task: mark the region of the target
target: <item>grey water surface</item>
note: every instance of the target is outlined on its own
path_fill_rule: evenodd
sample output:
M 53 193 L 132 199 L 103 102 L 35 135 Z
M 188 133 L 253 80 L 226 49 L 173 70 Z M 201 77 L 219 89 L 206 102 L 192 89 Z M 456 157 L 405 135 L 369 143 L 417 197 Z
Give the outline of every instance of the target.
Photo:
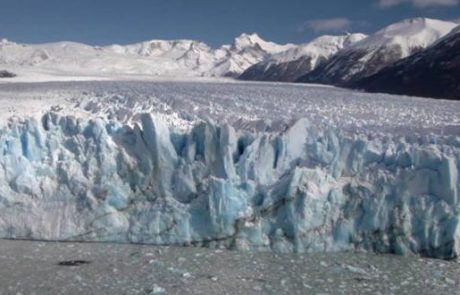
M 289 254 L 241 252 L 217 249 L 164 247 L 134 245 L 83 243 L 62 243 L 0 240 L 0 294 L 419 294 L 460 294 L 460 266 L 458 262 L 411 257 L 357 253 L 310 254 Z

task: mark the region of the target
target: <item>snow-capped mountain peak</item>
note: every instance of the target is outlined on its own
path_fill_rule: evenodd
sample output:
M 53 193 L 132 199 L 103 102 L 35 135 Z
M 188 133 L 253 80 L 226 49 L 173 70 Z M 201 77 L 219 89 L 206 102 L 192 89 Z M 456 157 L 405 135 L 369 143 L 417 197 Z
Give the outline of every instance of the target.
M 426 18 L 413 18 L 411 19 L 407 19 L 397 23 L 392 24 L 375 33 L 368 38 L 356 44 L 355 47 L 364 48 L 375 48 L 396 44 L 400 45 L 407 50 L 415 48 L 426 48 L 440 38 L 444 36 L 452 30 L 457 24 L 451 22 Z M 406 57 L 411 52 L 405 52 Z
M 323 56 L 327 57 L 332 55 L 336 53 L 340 50 L 348 47 L 366 38 L 368 36 L 364 34 L 356 33 L 358 34 L 347 34 L 340 36 L 335 36 L 327 35 L 321 36 L 315 39 L 308 43 L 297 46 L 285 51 L 278 54 L 273 55 L 271 61 L 284 62 L 292 61 L 306 55 L 317 57 L 318 56 Z
M 438 40 L 428 48 L 383 69 L 374 75 L 357 81 L 350 86 L 354 88 L 364 89 L 373 92 L 385 92 L 415 96 L 432 97 L 454 99 L 460 99 L 460 68 L 458 60 L 460 49 L 460 27 L 456 27 L 448 34 L 444 37 Z
M 267 41 L 263 40 L 257 33 L 248 34 L 244 33 L 239 36 L 235 38 L 233 43 L 234 47 L 239 48 L 243 48 L 256 45 L 257 44 L 262 44 L 266 42 Z
M 272 55 L 267 59 L 248 68 L 240 77 L 243 80 L 294 81 L 315 68 L 320 64 L 328 59 L 339 51 L 350 46 L 355 43 L 367 37 L 365 34 L 346 34 L 341 36 L 330 36 L 328 35 L 319 37 L 308 43 L 293 47 L 287 50 Z
M 147 57 L 168 55 L 172 54 L 176 57 L 182 55 L 186 51 L 191 49 L 207 51 L 211 51 L 211 48 L 204 43 L 192 40 L 153 40 L 127 45 L 124 46 L 118 45 L 109 46 L 106 48 L 120 54 L 135 54 Z
M 285 51 L 296 46 L 292 44 L 281 45 L 273 42 L 264 41 L 257 33 L 249 34 L 243 33 L 235 39 L 232 45 L 225 45 L 218 49 L 215 53 L 218 58 L 217 66 L 212 70 L 211 75 L 218 76 L 231 76 L 235 77 L 238 76 L 251 66 L 269 58 L 274 54 Z
M 299 81 L 305 82 L 331 84 L 343 86 L 356 80 L 373 75 L 385 67 L 424 49 L 430 46 L 435 42 L 450 32 L 457 24 L 445 21 L 425 18 L 415 18 L 401 21 L 388 26 L 339 53 L 331 59 L 310 73 L 299 79 Z
M 54 73 L 58 75 L 76 73 L 85 75 L 134 74 L 164 76 L 233 76 L 238 75 L 252 65 L 261 61 L 271 55 L 291 48 L 293 45 L 281 45 L 264 40 L 256 34 L 243 34 L 236 38 L 232 45 L 227 45 L 214 49 L 202 42 L 184 39 L 174 40 L 153 40 L 125 45 L 93 46 L 72 42 L 62 42 L 42 44 L 18 44 L 10 42 L 5 39 L 0 42 L 0 65 L 16 72 L 21 76 L 21 72 L 41 72 Z
M 269 53 L 275 53 L 284 51 L 295 46 L 292 44 L 281 45 L 273 42 L 266 41 L 259 36 L 259 35 L 255 33 L 249 34 L 244 33 L 239 36 L 235 38 L 231 48 L 234 50 L 243 50 L 249 48 L 256 48 L 261 49 Z

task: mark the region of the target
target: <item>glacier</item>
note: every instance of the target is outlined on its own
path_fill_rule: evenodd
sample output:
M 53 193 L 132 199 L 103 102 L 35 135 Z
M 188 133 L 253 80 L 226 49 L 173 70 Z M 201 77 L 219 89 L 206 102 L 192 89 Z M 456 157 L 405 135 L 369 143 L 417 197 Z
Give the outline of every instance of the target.
M 429 133 L 423 135 L 351 132 L 330 124 L 315 122 L 307 118 L 299 118 L 279 130 L 247 130 L 208 118 L 187 129 L 174 128 L 166 124 L 162 118 L 150 112 L 139 113 L 139 120 L 132 124 L 122 122 L 116 118 L 83 118 L 51 111 L 38 118 L 31 117 L 7 121 L 0 129 L 0 238 L 72 241 L 95 241 L 218 247 L 245 250 L 300 252 L 363 250 L 402 254 L 418 253 L 425 256 L 448 259 L 457 257 L 460 251 L 459 200 L 460 140 L 458 136 Z

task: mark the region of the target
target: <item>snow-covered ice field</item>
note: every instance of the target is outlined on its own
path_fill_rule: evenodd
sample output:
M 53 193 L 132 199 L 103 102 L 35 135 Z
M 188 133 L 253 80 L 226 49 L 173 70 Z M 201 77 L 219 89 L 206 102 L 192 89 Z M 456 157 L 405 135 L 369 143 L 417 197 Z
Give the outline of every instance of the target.
M 194 245 L 289 252 L 341 251 L 359 249 L 402 254 L 413 253 L 442 258 L 455 258 L 460 251 L 459 201 L 460 139 L 460 102 L 363 93 L 323 86 L 195 80 L 191 81 L 124 81 L 17 83 L 0 84 L 0 237 L 54 240 L 111 241 L 155 244 Z
M 155 81 L 118 81 L 18 83 L 0 84 L 0 116 L 5 119 L 14 115 L 21 117 L 28 116 L 40 117 L 54 106 L 63 110 L 59 113 L 73 115 L 78 113 L 80 117 L 107 117 L 113 115 L 124 122 L 138 114 L 147 111 L 162 116 L 171 116 L 167 123 L 180 128 L 190 126 L 197 119 L 211 119 L 219 124 L 230 123 L 233 127 L 261 131 L 284 127 L 284 123 L 289 124 L 301 118 L 306 118 L 313 123 L 325 124 L 345 130 L 373 133 L 411 134 L 415 132 L 425 135 L 432 133 L 439 135 L 460 135 L 460 105 L 457 101 L 437 100 L 381 94 L 371 94 L 320 85 L 277 83 L 237 82 L 233 80 L 197 78 L 187 81 L 166 81 L 159 78 Z

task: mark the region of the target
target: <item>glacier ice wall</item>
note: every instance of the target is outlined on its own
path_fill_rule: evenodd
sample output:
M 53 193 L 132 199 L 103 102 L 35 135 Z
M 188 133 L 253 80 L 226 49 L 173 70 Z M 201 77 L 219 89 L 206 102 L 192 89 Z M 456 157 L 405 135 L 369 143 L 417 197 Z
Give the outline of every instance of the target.
M 0 130 L 0 237 L 76 241 L 109 241 L 160 244 L 220 246 L 243 249 L 307 252 L 361 249 L 402 254 L 413 253 L 442 258 L 454 258 L 460 253 L 459 201 L 460 139 L 455 136 L 418 135 L 397 136 L 344 133 L 326 126 L 313 126 L 306 120 L 299 120 L 285 131 L 266 133 L 234 130 L 231 126 L 201 123 L 186 132 L 176 132 L 148 114 L 142 115 L 140 122 L 132 127 L 114 121 L 82 120 L 49 112 L 39 121 L 30 119 L 20 122 L 11 122 Z

